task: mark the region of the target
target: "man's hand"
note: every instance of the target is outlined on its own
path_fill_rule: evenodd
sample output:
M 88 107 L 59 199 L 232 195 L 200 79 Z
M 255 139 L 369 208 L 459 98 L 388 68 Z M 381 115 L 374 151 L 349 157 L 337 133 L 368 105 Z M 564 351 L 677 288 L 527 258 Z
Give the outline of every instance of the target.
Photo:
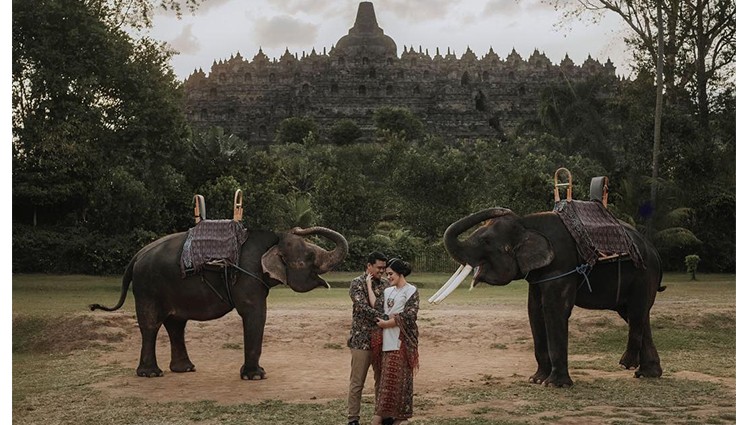
M 383 329 L 390 328 L 395 326 L 395 320 L 392 319 L 384 320 L 380 318 L 377 318 L 377 326 Z

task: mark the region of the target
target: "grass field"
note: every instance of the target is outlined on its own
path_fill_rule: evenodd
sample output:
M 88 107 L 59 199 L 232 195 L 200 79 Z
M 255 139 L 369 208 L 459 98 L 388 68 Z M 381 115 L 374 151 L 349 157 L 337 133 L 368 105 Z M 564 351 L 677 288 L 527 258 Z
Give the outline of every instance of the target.
M 460 425 L 525 424 L 542 423 L 673 424 L 736 423 L 736 296 L 734 275 L 699 275 L 697 282 L 690 282 L 685 274 L 669 274 L 664 277 L 668 289 L 659 295 L 652 313 L 653 331 L 664 369 L 664 378 L 652 380 L 628 379 L 612 360 L 621 354 L 627 329 L 615 314 L 589 315 L 577 308 L 571 320 L 571 334 L 570 355 L 576 359 L 569 362 L 576 384 L 571 389 L 552 389 L 526 383 L 523 376 L 508 380 L 489 375 L 467 387 L 446 388 L 441 396 L 445 403 L 415 396 L 415 410 L 430 413 L 429 419 L 415 414 L 413 424 Z M 93 386 L 106 377 L 133 375 L 133 365 L 103 365 L 99 360 L 124 336 L 120 333 L 102 334 L 85 306 L 93 302 L 113 305 L 119 297 L 121 277 L 14 275 L 12 292 L 13 328 L 13 424 L 340 424 L 346 403 L 344 399 L 312 403 L 292 403 L 270 400 L 257 403 L 219 404 L 213 401 L 183 402 L 151 400 L 140 398 L 114 398 Z M 334 289 L 298 294 L 286 288 L 274 288 L 269 297 L 269 310 L 351 309 L 346 287 L 355 273 L 332 273 L 325 276 Z M 500 305 L 521 311 L 525 309 L 527 283 L 517 281 L 501 289 L 481 286 L 472 291 L 459 289 L 450 297 L 450 308 L 470 307 L 480 310 Z M 421 288 L 423 303 L 447 278 L 448 274 L 415 274 L 409 279 Z M 134 312 L 132 293 L 122 310 Z M 429 315 L 424 316 L 425 327 L 432 325 Z M 497 344 L 496 350 L 506 350 L 505 344 Z M 371 414 L 371 406 L 365 406 L 365 415 Z M 618 377 L 608 378 L 609 371 Z

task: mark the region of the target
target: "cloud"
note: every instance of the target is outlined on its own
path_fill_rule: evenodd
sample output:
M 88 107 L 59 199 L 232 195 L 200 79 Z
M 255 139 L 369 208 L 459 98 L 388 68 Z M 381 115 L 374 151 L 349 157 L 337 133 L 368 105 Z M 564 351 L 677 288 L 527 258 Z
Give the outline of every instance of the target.
M 195 37 L 192 31 L 193 24 L 186 24 L 183 28 L 180 34 L 176 38 L 169 42 L 171 46 L 182 54 L 194 54 L 200 52 L 201 46 L 197 37 Z
M 491 0 L 486 4 L 482 13 L 484 15 L 489 15 L 512 16 L 520 13 L 522 9 L 518 1 L 498 0 Z
M 318 34 L 318 26 L 302 21 L 290 16 L 282 15 L 269 18 L 259 18 L 255 20 L 254 30 L 255 36 L 261 47 L 265 46 L 272 47 L 303 46 L 309 46 L 313 44 L 317 38 Z
M 275 0 L 269 5 L 286 14 L 296 15 L 301 12 L 310 15 L 328 15 L 332 13 L 337 15 L 344 9 L 338 6 L 342 5 L 338 2 L 334 2 L 315 0 Z
M 456 2 L 451 0 L 423 0 L 418 2 L 411 0 L 382 0 L 375 5 L 376 14 L 386 12 L 394 15 L 408 22 L 422 22 L 442 19 L 450 16 L 450 12 L 451 6 L 454 6 Z

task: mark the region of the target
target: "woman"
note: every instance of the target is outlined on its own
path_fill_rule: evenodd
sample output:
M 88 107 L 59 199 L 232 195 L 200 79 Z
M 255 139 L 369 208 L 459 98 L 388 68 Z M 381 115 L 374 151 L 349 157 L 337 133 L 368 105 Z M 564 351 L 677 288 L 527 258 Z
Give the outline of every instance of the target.
M 418 327 L 416 322 L 419 305 L 419 294 L 416 287 L 407 282 L 406 278 L 411 272 L 411 266 L 407 262 L 394 258 L 387 263 L 386 276 L 390 285 L 384 292 L 382 308 L 389 320 L 377 319 L 377 325 L 382 331 L 373 333 L 373 363 L 378 363 L 381 372 L 380 383 L 376 396 L 376 405 L 372 425 L 383 425 L 383 418 L 394 418 L 394 425 L 408 422 L 407 419 L 413 417 L 413 378 L 418 365 Z M 371 304 L 378 309 L 382 306 L 376 306 L 374 293 L 370 295 Z M 372 292 L 368 286 L 368 295 Z

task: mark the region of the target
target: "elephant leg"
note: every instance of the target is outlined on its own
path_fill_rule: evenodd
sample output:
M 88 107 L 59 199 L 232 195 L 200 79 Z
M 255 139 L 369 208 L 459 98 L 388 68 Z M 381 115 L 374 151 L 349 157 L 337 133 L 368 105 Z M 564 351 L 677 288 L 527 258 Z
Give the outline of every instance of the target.
M 163 376 L 163 371 L 158 367 L 156 357 L 156 343 L 157 335 L 162 323 L 158 322 L 154 323 L 145 319 L 141 314 L 138 314 L 139 327 L 142 335 L 142 344 L 139 364 L 137 370 L 137 375 L 141 377 L 158 377 Z
M 264 293 L 260 300 L 256 299 L 247 306 L 238 307 L 238 311 L 242 317 L 244 330 L 244 363 L 240 371 L 241 379 L 246 380 L 258 380 L 265 379 L 266 375 L 265 370 L 258 364 L 262 349 L 262 344 L 266 319 L 266 299 Z
M 622 354 L 619 364 L 625 369 L 631 370 L 637 368 L 640 364 L 640 356 L 639 354 L 642 341 L 641 334 L 634 329 L 633 330 L 634 324 L 629 316 L 627 305 L 623 305 L 617 308 L 618 313 L 629 326 L 628 340 L 625 352 Z
M 529 321 L 532 333 L 534 348 L 534 352 L 538 367 L 536 372 L 529 378 L 529 382 L 538 384 L 542 384 L 549 375 L 552 367 L 547 346 L 547 336 L 541 302 L 541 294 L 538 286 L 530 284 L 529 287 L 528 301 L 527 305 Z
M 639 343 L 638 350 L 638 355 L 640 359 L 640 364 L 635 373 L 635 378 L 656 378 L 660 377 L 662 373 L 661 364 L 654 340 L 651 334 L 651 322 L 649 319 L 648 310 L 638 318 L 638 320 L 631 319 L 628 333 L 628 349 L 630 350 L 630 346 L 631 340 L 637 340 Z M 623 364 L 621 359 L 620 364 Z
M 171 355 L 170 370 L 174 372 L 191 372 L 195 371 L 195 365 L 190 361 L 185 344 L 185 329 L 187 320 L 169 317 L 165 320 L 164 325 L 170 337 Z
M 546 286 L 542 289 L 542 310 L 545 324 L 549 357 L 551 364 L 551 369 L 548 377 L 544 380 L 543 385 L 558 387 L 572 387 L 573 382 L 569 375 L 568 364 L 568 327 L 569 319 L 575 301 L 576 289 L 576 280 L 567 280 L 565 281 L 554 281 L 542 284 Z

